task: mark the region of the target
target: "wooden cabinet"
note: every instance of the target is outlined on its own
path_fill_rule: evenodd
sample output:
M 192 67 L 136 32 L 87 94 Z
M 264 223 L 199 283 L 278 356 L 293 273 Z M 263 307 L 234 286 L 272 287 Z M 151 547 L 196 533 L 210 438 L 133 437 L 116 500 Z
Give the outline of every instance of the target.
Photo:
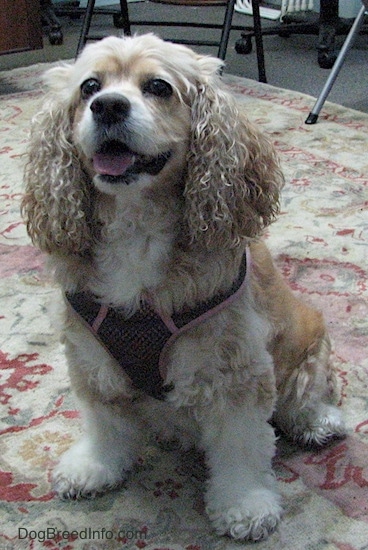
M 0 54 L 7 53 L 11 53 L 42 48 L 42 29 L 39 0 L 1 0 L 0 13 Z

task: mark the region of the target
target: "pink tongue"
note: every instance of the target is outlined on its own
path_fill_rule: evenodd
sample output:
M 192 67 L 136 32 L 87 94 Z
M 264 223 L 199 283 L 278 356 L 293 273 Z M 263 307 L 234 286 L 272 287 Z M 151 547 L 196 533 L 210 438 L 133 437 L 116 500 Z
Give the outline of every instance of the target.
M 134 162 L 135 158 L 133 154 L 131 153 L 111 154 L 107 153 L 96 153 L 93 157 L 93 165 L 94 169 L 98 174 L 116 176 L 123 175 L 126 171 Z

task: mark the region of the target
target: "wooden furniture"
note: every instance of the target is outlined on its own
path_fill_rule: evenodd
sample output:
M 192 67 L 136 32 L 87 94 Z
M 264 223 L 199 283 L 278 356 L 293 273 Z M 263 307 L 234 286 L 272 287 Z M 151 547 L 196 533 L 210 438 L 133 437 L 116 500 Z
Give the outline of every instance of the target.
M 0 11 L 0 54 L 11 53 L 42 48 L 42 30 L 39 1 L 35 0 L 2 0 Z

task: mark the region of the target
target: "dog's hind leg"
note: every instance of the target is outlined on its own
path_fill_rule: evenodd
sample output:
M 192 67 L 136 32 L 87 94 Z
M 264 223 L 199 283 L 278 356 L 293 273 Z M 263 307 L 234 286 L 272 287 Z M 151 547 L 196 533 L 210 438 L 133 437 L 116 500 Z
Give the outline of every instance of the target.
M 345 428 L 340 409 L 334 405 L 336 389 L 336 380 L 335 373 L 330 361 L 330 354 L 331 348 L 329 338 L 326 331 L 321 337 L 310 345 L 305 357 L 300 364 L 283 383 L 279 389 L 277 407 L 273 418 L 278 427 L 288 436 L 299 444 L 309 446 L 323 446 L 332 440 L 344 437 L 345 433 Z

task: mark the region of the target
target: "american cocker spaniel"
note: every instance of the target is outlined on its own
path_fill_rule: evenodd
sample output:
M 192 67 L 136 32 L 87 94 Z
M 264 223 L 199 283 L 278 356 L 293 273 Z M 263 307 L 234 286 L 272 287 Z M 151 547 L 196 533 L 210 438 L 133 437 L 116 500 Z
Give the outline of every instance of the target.
M 137 37 L 111 37 L 87 46 L 75 63 L 51 68 L 45 76 L 50 91 L 33 125 L 22 210 L 32 242 L 49 255 L 50 263 L 65 296 L 64 339 L 72 386 L 82 412 L 85 434 L 62 457 L 54 472 L 55 491 L 64 498 L 90 497 L 121 483 L 139 454 L 148 426 L 164 437 L 178 437 L 186 447 L 195 443 L 205 454 L 210 474 L 205 497 L 207 513 L 216 531 L 238 539 L 259 540 L 274 531 L 283 512 L 271 464 L 275 448 L 275 433 L 270 421 L 296 442 L 306 445 L 321 445 L 345 433 L 340 411 L 333 404 L 335 377 L 329 358 L 330 345 L 322 314 L 295 298 L 275 268 L 260 234 L 276 217 L 283 178 L 273 148 L 260 131 L 249 122 L 243 109 L 221 81 L 219 60 L 167 42 L 150 34 Z

